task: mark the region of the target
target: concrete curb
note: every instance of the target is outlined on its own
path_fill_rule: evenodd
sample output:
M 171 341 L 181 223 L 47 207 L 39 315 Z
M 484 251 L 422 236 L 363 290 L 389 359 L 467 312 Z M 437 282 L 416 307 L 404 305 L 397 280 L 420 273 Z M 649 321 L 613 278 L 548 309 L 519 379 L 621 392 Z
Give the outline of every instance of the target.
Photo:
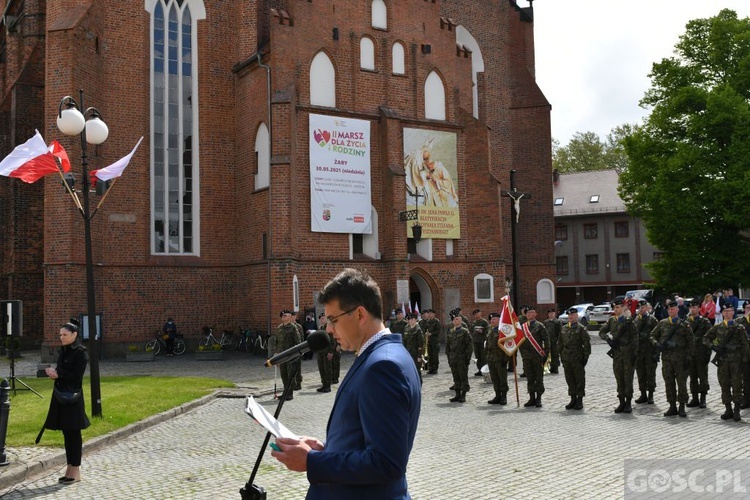
M 83 454 L 85 455 L 113 444 L 126 437 L 150 428 L 160 423 L 184 414 L 208 403 L 216 398 L 243 398 L 249 393 L 244 389 L 239 387 L 234 389 L 223 388 L 215 391 L 201 398 L 183 404 L 111 432 L 107 434 L 91 439 L 83 444 Z M 65 452 L 62 450 L 28 462 L 10 462 L 9 469 L 0 473 L 0 497 L 15 485 L 29 478 L 60 467 L 66 464 Z M 251 393 L 255 397 L 273 394 L 272 390 Z

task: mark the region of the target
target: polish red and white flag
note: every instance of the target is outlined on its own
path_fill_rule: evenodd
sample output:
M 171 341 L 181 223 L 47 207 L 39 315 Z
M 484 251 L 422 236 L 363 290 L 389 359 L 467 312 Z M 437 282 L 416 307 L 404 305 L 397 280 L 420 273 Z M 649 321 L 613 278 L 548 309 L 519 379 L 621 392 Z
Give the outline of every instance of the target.
M 101 169 L 90 171 L 90 181 L 92 185 L 96 185 L 97 178 L 98 180 L 107 181 L 121 176 L 124 170 L 128 165 L 142 141 L 143 137 L 141 137 L 131 152 L 127 155 L 108 166 Z
M 523 327 L 522 327 L 510 301 L 510 297 L 507 295 L 501 298 L 502 307 L 498 329 L 499 331 L 499 339 L 498 343 L 499 347 L 505 351 L 509 356 L 513 355 L 520 345 L 526 340 L 526 336 Z
M 27 183 L 33 183 L 45 176 L 59 171 L 68 172 L 70 168 L 70 163 L 67 154 L 62 146 L 56 140 L 48 147 L 41 135 L 37 130 L 34 136 L 24 143 L 19 145 L 6 157 L 0 163 L 0 175 L 19 179 Z M 58 166 L 57 159 L 61 160 Z

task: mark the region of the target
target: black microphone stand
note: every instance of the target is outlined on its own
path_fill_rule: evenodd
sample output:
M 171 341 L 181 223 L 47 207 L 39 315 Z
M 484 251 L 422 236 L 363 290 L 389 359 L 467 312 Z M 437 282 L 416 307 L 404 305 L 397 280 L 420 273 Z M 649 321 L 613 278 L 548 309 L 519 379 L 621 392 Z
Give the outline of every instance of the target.
M 269 431 L 266 435 L 260 450 L 253 469 L 249 479 L 245 486 L 239 490 L 242 500 L 267 500 L 267 491 L 261 486 L 254 484 L 254 480 L 257 473 L 265 451 L 273 434 Z M 295 378 L 300 367 L 300 364 L 296 362 L 301 360 L 302 353 L 287 362 L 291 363 L 289 367 L 289 377 L 290 383 L 285 387 L 281 398 L 279 398 L 276 410 L 273 417 L 278 420 L 281 410 L 286 399 L 291 393 Z

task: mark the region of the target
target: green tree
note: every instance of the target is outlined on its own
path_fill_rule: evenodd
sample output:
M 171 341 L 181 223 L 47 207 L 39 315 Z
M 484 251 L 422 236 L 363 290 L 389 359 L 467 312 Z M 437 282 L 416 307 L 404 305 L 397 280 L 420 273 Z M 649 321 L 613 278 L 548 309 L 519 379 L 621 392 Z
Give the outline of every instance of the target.
M 715 18 L 691 20 L 675 47 L 675 55 L 654 64 L 650 75 L 651 85 L 640 104 L 652 110 L 644 123 L 623 140 L 631 166 L 620 175 L 620 193 L 630 213 L 644 220 L 649 240 L 665 253 L 662 259 L 649 265 L 657 285 L 673 290 L 705 291 L 732 284 L 747 283 L 750 275 L 750 110 L 750 18 L 739 19 L 732 10 L 722 10 Z
M 628 161 L 622 140 L 634 130 L 634 126 L 626 124 L 613 128 L 604 142 L 595 132 L 577 132 L 566 146 L 561 146 L 557 139 L 552 140 L 552 147 L 553 167 L 561 173 L 568 173 L 612 169 L 622 170 L 627 168 Z

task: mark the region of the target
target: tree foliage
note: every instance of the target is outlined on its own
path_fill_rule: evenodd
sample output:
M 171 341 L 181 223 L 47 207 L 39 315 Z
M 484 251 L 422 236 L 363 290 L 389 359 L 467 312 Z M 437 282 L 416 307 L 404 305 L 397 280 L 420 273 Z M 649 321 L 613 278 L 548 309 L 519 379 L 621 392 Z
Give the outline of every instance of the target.
M 640 104 L 652 110 L 644 124 L 625 137 L 624 142 L 630 165 L 620 176 L 620 193 L 630 214 L 643 218 L 650 242 L 665 252 L 663 258 L 648 265 L 658 286 L 673 290 L 700 292 L 731 285 L 748 284 L 750 273 L 750 110 L 750 18 L 739 19 L 732 10 L 722 10 L 715 18 L 691 20 L 675 47 L 675 55 L 654 64 L 650 75 L 651 85 Z
M 595 132 L 577 132 L 566 146 L 560 146 L 558 141 L 553 139 L 553 167 L 562 173 L 568 173 L 612 169 L 622 170 L 627 167 L 628 162 L 622 141 L 634 128 L 627 124 L 614 128 L 603 142 Z

